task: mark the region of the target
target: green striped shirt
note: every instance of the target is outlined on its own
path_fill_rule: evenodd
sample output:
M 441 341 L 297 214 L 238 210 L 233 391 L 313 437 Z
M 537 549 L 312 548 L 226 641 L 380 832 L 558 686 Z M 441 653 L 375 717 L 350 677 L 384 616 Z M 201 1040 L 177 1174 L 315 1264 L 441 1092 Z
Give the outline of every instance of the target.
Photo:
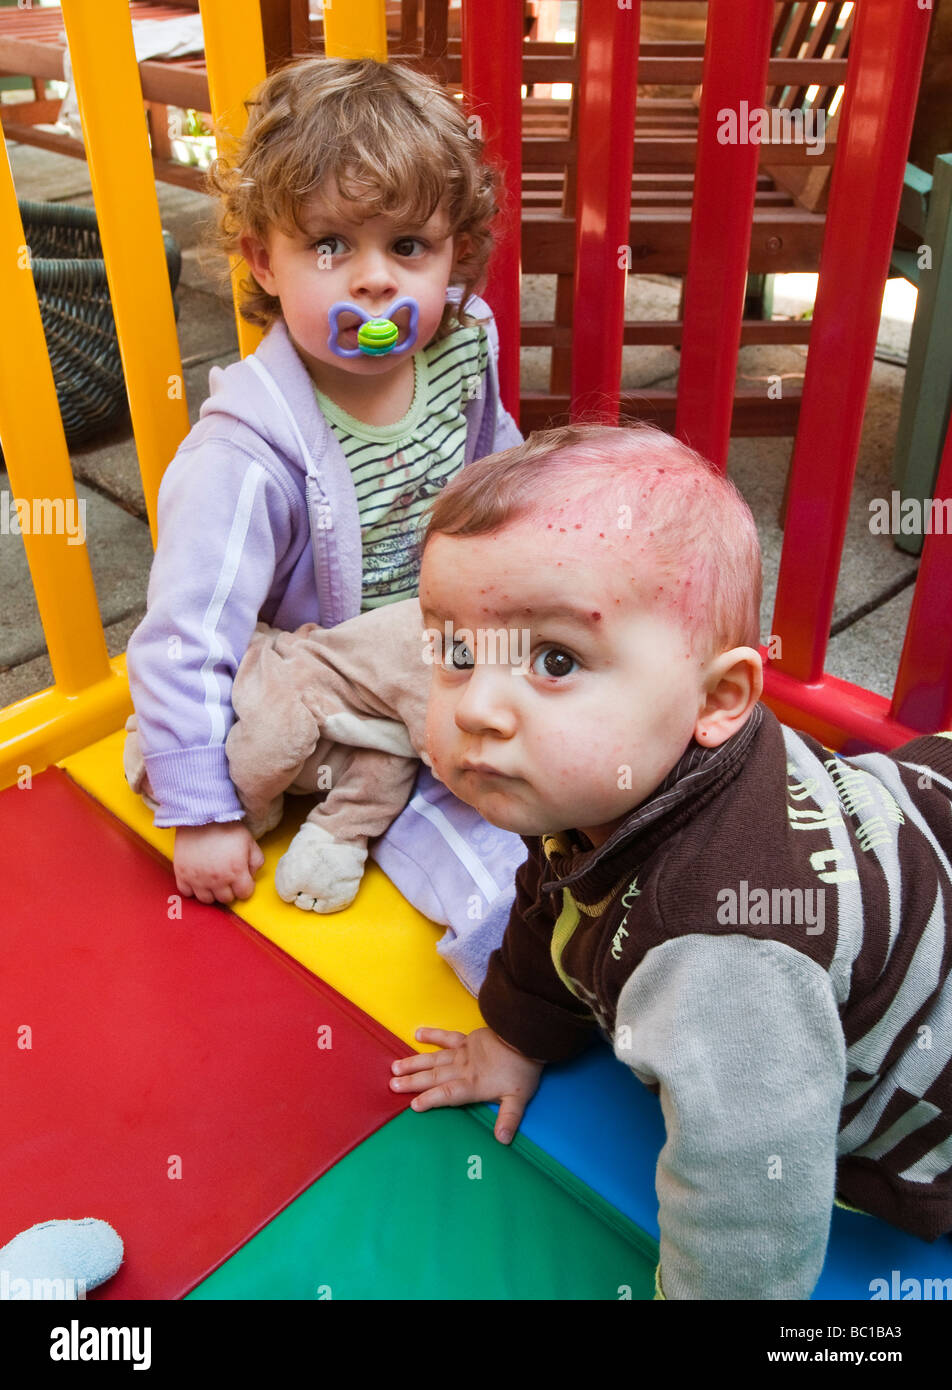
M 418 545 L 432 500 L 464 464 L 466 426 L 463 405 L 482 391 L 489 350 L 485 330 L 477 324 L 462 328 L 414 355 L 415 383 L 413 401 L 405 417 L 390 426 L 372 426 L 355 419 L 317 390 L 319 404 L 344 453 L 355 483 L 362 536 L 363 564 L 362 611 L 417 596 L 419 571 Z

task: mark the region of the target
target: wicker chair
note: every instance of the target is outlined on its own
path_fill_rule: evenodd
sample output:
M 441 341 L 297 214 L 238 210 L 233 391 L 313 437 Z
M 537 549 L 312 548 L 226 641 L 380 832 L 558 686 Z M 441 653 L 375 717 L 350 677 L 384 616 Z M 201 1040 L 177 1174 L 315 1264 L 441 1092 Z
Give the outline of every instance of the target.
M 95 210 L 63 204 L 20 201 L 20 207 L 67 442 L 72 446 L 101 433 L 127 416 L 128 408 L 120 356 Z M 181 253 L 172 236 L 163 231 L 171 286 L 175 291 L 181 270 Z

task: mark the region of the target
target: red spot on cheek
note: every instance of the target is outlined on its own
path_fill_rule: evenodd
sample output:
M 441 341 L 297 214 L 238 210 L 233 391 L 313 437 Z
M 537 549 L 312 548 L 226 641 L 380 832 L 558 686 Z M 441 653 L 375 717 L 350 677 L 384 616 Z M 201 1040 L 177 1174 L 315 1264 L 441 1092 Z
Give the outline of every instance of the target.
M 598 611 L 594 611 L 590 614 L 593 621 L 600 621 L 602 614 Z

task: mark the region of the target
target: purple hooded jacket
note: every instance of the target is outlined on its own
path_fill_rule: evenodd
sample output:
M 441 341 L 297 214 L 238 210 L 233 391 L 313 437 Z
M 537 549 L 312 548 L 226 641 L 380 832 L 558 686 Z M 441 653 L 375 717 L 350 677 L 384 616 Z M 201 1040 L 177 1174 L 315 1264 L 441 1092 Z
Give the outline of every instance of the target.
M 244 813 L 228 775 L 224 743 L 233 720 L 230 687 L 258 620 L 289 631 L 308 621 L 331 626 L 360 613 L 362 576 L 361 534 L 355 490 L 346 460 L 319 407 L 312 380 L 279 319 L 254 354 L 226 368 L 211 368 L 209 397 L 162 479 L 158 508 L 159 541 L 150 577 L 147 612 L 128 644 L 128 672 L 149 781 L 159 806 L 158 827 L 239 820 Z M 476 881 L 488 912 L 493 892 L 512 901 L 512 875 L 526 853 L 520 838 L 489 826 L 423 770 L 414 800 L 381 842 L 377 859 L 413 904 L 435 919 L 451 925 L 461 903 L 467 930 L 473 927 L 473 909 L 464 915 Z M 474 297 L 466 311 L 485 324 L 492 351 L 481 394 L 463 405 L 467 424 L 465 463 L 521 442 L 521 435 L 499 399 L 495 362 L 499 344 L 488 306 Z M 433 865 L 431 855 L 454 847 L 460 865 L 472 858 L 465 845 L 478 847 L 463 884 L 448 881 L 440 888 L 428 866 L 416 887 L 417 868 L 400 878 L 399 864 Z M 444 806 L 438 816 L 420 807 L 421 794 L 431 807 Z M 416 853 L 421 836 L 439 839 Z

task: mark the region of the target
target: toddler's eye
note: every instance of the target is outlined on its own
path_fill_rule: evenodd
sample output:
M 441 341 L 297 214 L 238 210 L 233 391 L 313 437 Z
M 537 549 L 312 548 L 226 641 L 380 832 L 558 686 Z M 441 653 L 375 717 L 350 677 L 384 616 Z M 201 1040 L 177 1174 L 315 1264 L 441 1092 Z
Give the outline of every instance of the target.
M 448 654 L 448 660 L 447 665 L 458 670 L 472 669 L 475 663 L 471 649 L 465 641 L 454 639 L 452 649 Z
M 416 258 L 422 255 L 426 249 L 426 245 L 421 239 L 413 237 L 402 237 L 393 243 L 394 254 L 403 258 Z
M 564 677 L 573 673 L 578 664 L 574 658 L 563 649 L 553 646 L 542 649 L 532 661 L 531 668 L 534 674 L 554 678 Z
M 340 237 L 333 235 L 329 235 L 323 237 L 315 243 L 314 249 L 319 256 L 328 256 L 332 257 L 343 253 L 346 248 L 345 244 Z

